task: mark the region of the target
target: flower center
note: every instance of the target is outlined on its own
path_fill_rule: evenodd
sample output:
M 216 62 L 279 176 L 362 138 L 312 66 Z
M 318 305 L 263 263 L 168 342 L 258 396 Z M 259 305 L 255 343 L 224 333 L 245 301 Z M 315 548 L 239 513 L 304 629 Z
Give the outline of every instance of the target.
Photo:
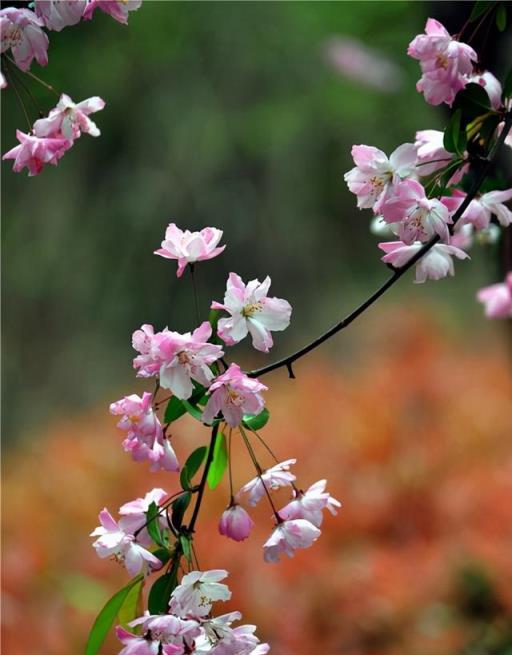
M 16 46 L 20 44 L 22 40 L 22 31 L 17 25 L 12 25 L 6 30 L 2 36 L 2 43 L 5 48 L 11 48 Z
M 244 404 L 246 398 L 231 387 L 227 387 L 227 402 L 228 402 L 238 407 Z
M 242 315 L 247 318 L 247 317 L 251 317 L 256 313 L 262 310 L 263 305 L 264 304 L 260 301 L 257 302 L 248 304 L 242 308 Z
M 448 59 L 445 54 L 440 53 L 436 55 L 436 67 L 438 68 L 442 68 L 446 70 L 448 67 Z

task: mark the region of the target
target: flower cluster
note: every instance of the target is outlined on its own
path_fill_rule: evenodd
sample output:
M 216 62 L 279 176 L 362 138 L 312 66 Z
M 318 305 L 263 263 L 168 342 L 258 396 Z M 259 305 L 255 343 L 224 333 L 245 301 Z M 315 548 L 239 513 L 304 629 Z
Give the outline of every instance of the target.
M 161 653 L 165 655 L 201 654 L 222 655 L 264 655 L 269 652 L 268 644 L 261 643 L 255 634 L 256 625 L 243 625 L 232 627 L 233 623 L 241 619 L 241 614 L 237 611 L 217 616 L 211 616 L 213 602 L 229 600 L 232 596 L 228 586 L 220 582 L 228 576 L 227 571 L 221 570 L 200 571 L 195 570 L 183 576 L 181 582 L 172 592 L 169 604 L 169 613 L 165 614 L 152 615 L 147 612 L 129 623 L 130 627 L 137 629 L 139 633 L 132 633 L 119 626 L 115 630 L 124 647 L 119 655 L 152 654 Z
M 0 10 L 1 52 L 7 54 L 8 50 L 12 56 L 8 63 L 26 73 L 34 60 L 41 66 L 47 66 L 49 39 L 44 30 L 60 31 L 65 27 L 74 25 L 82 20 L 90 20 L 96 8 L 110 15 L 119 22 L 126 24 L 128 20 L 128 12 L 140 8 L 141 0 L 35 0 L 33 9 L 9 7 Z M 103 109 L 106 103 L 99 97 L 95 96 L 75 104 L 68 94 L 62 93 L 58 103 L 49 113 L 47 117 L 36 120 L 28 133 L 17 129 L 16 134 L 19 144 L 3 155 L 4 160 L 14 160 L 13 171 L 20 172 L 27 167 L 29 176 L 38 175 L 46 164 L 55 165 L 83 132 L 96 137 L 101 133 L 89 115 Z M 7 79 L 1 73 L 1 88 L 7 87 Z M 13 77 L 9 82 L 16 84 Z M 39 79 L 32 74 L 33 79 Z

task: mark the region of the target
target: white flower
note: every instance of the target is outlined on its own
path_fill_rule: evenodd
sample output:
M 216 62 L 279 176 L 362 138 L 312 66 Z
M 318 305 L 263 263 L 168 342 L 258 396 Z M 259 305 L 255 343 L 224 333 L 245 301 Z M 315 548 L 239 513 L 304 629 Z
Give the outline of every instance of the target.
M 314 541 L 320 536 L 321 531 L 311 523 L 304 519 L 293 519 L 295 520 L 284 521 L 276 526 L 270 537 L 264 545 L 264 561 L 274 563 L 278 562 L 281 554 L 285 554 L 289 557 L 293 557 L 296 549 L 306 548 L 311 546 Z
M 265 487 L 269 492 L 277 489 L 281 487 L 289 486 L 297 478 L 294 474 L 290 472 L 290 465 L 295 464 L 297 459 L 289 459 L 276 465 L 265 471 L 259 476 L 252 479 L 241 488 L 237 494 L 237 499 L 243 494 L 247 493 L 249 497 L 248 501 L 250 506 L 255 506 L 265 494 Z
M 211 609 L 213 601 L 222 600 L 229 600 L 231 593 L 226 584 L 219 584 L 219 581 L 224 579 L 229 574 L 224 570 L 211 570 L 205 572 L 197 571 L 193 571 L 183 577 L 180 585 L 176 587 L 171 596 L 170 607 L 172 612 L 178 616 L 185 617 L 192 617 L 196 618 L 208 615 Z

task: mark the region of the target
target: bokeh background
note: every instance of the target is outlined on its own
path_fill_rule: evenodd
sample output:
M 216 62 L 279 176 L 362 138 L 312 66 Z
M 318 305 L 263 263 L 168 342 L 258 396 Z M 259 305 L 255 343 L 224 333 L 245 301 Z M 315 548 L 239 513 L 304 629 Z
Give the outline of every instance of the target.
M 368 294 L 387 274 L 368 226 L 370 212 L 359 212 L 343 181 L 353 143 L 369 143 L 389 152 L 420 129 L 444 127 L 444 110 L 427 106 L 413 88 L 420 72 L 404 51 L 429 15 L 439 18 L 455 33 L 468 16 L 472 3 L 374 2 L 145 2 L 124 27 L 98 11 L 92 21 L 50 35 L 49 68 L 34 71 L 76 100 L 99 94 L 108 106 L 94 117 L 103 134 L 97 139 L 84 136 L 56 167 L 28 180 L 2 163 L 3 313 L 3 644 L 8 654 L 59 655 L 80 652 L 95 613 L 125 578 L 124 571 L 95 557 L 88 537 L 104 504 L 113 509 L 156 485 L 174 491 L 173 476 L 152 475 L 124 454 L 107 404 L 124 394 L 143 389 L 131 370 L 130 332 L 147 322 L 180 330 L 194 328 L 189 279 L 175 280 L 174 265 L 152 255 L 170 221 L 194 230 L 210 224 L 225 230 L 226 254 L 197 269 L 202 307 L 222 296 L 228 271 L 235 270 L 246 279 L 271 274 L 274 294 L 289 299 L 294 308 L 292 327 L 276 339 L 275 357 L 314 337 Z M 512 654 L 512 380 L 510 374 L 510 324 L 485 322 L 473 296 L 478 288 L 503 276 L 500 246 L 473 249 L 471 263 L 458 263 L 456 278 L 415 287 L 408 276 L 362 319 L 296 367 L 297 381 L 288 381 L 282 372 L 267 377 L 272 420 L 264 432 L 281 458 L 298 457 L 297 473 L 304 486 L 324 476 L 344 507 L 336 519 L 327 519 L 323 536 L 314 548 L 275 568 L 262 564 L 261 545 L 269 528 L 264 508 L 254 537 L 240 546 L 213 535 L 228 492 L 222 487 L 209 496 L 198 536 L 201 566 L 228 568 L 232 572 L 233 602 L 279 655 L 506 655 Z M 485 62 L 499 78 L 507 71 L 511 37 L 492 30 L 480 36 Z M 14 146 L 14 131 L 24 120 L 9 89 L 2 96 L 2 152 Z M 176 425 L 176 450 L 181 457 L 207 437 L 185 417 Z M 241 345 L 234 355 L 244 366 L 261 365 L 267 360 Z M 55 103 L 42 87 L 30 87 L 45 112 Z M 239 484 L 252 474 L 241 451 L 236 464 Z M 362 53 L 371 63 L 353 73 Z M 112 639 L 104 653 L 118 652 Z

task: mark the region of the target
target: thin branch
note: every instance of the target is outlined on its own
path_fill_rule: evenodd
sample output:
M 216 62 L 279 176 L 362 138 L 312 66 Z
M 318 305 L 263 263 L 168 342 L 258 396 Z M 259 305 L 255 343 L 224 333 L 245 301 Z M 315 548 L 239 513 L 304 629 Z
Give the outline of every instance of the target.
M 436 235 L 421 247 L 404 266 L 395 270 L 391 277 L 386 281 L 353 311 L 323 334 L 296 352 L 282 359 L 247 374 L 251 377 L 259 377 L 282 367 L 287 367 L 289 372 L 293 363 L 313 350 L 330 338 L 347 327 L 369 308 L 427 253 L 440 241 L 440 237 Z M 489 171 L 498 151 L 502 146 L 512 127 L 512 111 L 505 115 L 504 125 L 501 133 L 488 157 L 482 160 L 482 167 L 470 190 L 453 216 L 452 230 L 478 192 Z
M 198 486 L 198 493 L 192 516 L 187 530 L 189 533 L 193 533 L 202 501 L 209 471 L 213 461 L 214 451 L 216 441 L 219 429 L 219 423 L 217 423 L 213 426 L 208 453 L 201 480 Z

